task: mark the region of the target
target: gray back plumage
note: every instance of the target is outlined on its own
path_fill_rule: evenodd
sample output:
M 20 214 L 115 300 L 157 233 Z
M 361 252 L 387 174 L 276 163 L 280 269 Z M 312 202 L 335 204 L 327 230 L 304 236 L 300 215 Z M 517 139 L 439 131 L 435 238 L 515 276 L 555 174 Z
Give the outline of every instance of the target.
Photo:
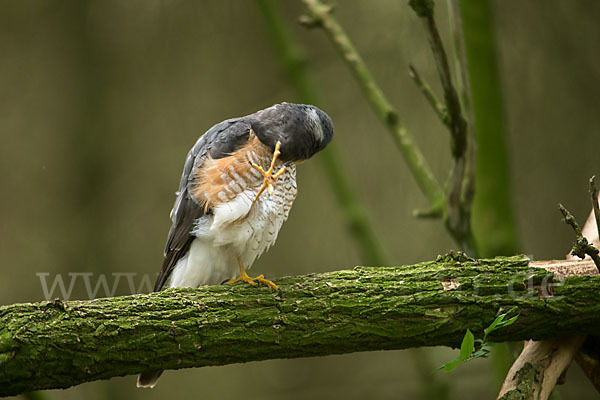
M 193 240 L 192 232 L 196 220 L 204 215 L 204 208 L 190 192 L 197 170 L 202 167 L 204 163 L 209 156 L 215 160 L 229 155 L 248 141 L 250 129 L 250 124 L 241 118 L 233 118 L 214 125 L 199 139 L 188 153 L 185 164 L 174 206 L 170 214 L 172 222 L 164 252 L 165 257 L 161 271 L 155 284 L 154 291 L 160 291 L 168 279 L 173 269 L 179 260 L 186 255 Z
M 209 156 L 214 159 L 226 157 L 248 142 L 251 129 L 255 132 L 259 140 L 273 151 L 277 142 L 281 141 L 281 150 L 280 161 L 295 161 L 307 159 L 324 148 L 333 138 L 333 124 L 329 116 L 317 107 L 310 105 L 287 103 L 283 102 L 244 117 L 229 119 L 213 126 L 196 142 L 187 156 L 175 203 L 171 213 L 172 224 L 165 249 L 163 266 L 155 285 L 154 291 L 161 291 L 177 262 L 186 255 L 194 238 L 191 233 L 197 220 L 204 215 L 204 208 L 190 192 L 199 170 Z

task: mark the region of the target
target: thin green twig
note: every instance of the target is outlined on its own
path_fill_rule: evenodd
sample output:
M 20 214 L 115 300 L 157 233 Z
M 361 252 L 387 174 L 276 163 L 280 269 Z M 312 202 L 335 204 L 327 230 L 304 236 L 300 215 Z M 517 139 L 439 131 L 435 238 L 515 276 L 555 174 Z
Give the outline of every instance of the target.
M 463 113 L 469 125 L 474 126 L 475 124 L 473 110 L 473 106 L 471 88 L 471 81 L 468 68 L 466 50 L 466 40 L 464 32 L 463 22 L 461 13 L 460 0 L 447 0 L 449 24 L 451 35 L 451 47 L 452 59 L 454 63 L 454 78 L 463 110 Z
M 467 146 L 467 126 L 466 121 L 462 114 L 461 106 L 457 92 L 453 84 L 446 53 L 434 18 L 433 7 L 433 2 L 430 0 L 410 0 L 409 3 L 413 9 L 421 19 L 428 35 L 428 39 L 434 56 L 436 66 L 444 92 L 444 98 L 450 121 L 451 145 L 451 151 L 454 159 L 459 159 L 463 157 Z
M 398 115 L 377 84 L 360 55 L 341 26 L 331 14 L 331 7 L 318 0 L 303 0 L 310 14 L 301 19 L 304 25 L 311 27 L 316 26 L 321 27 L 330 38 L 336 49 L 348 66 L 355 77 L 373 110 L 384 123 L 402 154 L 418 185 L 429 201 L 432 209 L 443 209 L 444 195 L 442 188 L 434 176 L 428 164 Z
M 571 226 L 575 232 L 576 236 L 575 242 L 571 251 L 571 254 L 584 260 L 586 254 L 590 256 L 600 272 L 600 261 L 599 250 L 589 243 L 583 235 L 580 227 L 573 215 L 559 202 L 558 207 L 561 213 L 563 214 L 565 223 Z
M 409 4 L 422 21 L 426 31 L 444 93 L 445 110 L 447 114 L 447 126 L 450 132 L 452 161 L 445 194 L 446 204 L 446 215 L 445 222 L 448 230 L 463 250 L 472 255 L 477 254 L 475 242 L 471 228 L 471 208 L 474 192 L 474 146 L 468 146 L 467 122 L 464 117 L 460 100 L 452 78 L 448 60 L 439 31 L 434 18 L 434 4 L 432 0 L 409 0 Z M 432 103 L 437 114 L 440 107 Z
M 377 238 L 366 211 L 354 191 L 344 171 L 343 164 L 336 145 L 333 141 L 320 155 L 319 160 L 328 180 L 330 186 L 342 211 L 345 220 L 361 249 L 362 259 L 369 264 L 382 265 L 388 265 L 388 256 Z M 307 63 L 302 49 L 287 28 L 281 15 L 272 0 L 257 0 L 257 4 L 274 45 L 283 71 L 296 92 L 299 100 L 304 103 L 319 104 L 317 92 L 306 67 Z
M 450 126 L 450 121 L 448 113 L 446 108 L 443 103 L 438 100 L 437 97 L 428 83 L 422 78 L 413 65 L 409 65 L 409 75 L 413 80 L 431 106 L 437 114 L 441 122 L 446 126 Z

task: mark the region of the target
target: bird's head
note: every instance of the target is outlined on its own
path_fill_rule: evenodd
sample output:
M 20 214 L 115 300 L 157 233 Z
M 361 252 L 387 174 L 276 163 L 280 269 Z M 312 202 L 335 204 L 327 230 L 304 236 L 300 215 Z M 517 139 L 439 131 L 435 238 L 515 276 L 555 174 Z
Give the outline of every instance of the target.
M 283 102 L 248 116 L 251 126 L 260 141 L 274 150 L 277 141 L 281 141 L 280 154 L 280 160 L 288 162 L 299 162 L 307 159 L 325 148 L 332 139 L 334 131 L 333 124 L 330 117 L 316 106 Z

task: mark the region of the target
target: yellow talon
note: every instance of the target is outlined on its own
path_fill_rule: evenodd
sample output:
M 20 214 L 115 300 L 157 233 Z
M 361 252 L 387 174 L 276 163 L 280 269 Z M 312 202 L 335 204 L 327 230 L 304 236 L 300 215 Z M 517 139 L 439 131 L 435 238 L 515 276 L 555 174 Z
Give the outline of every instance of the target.
M 266 171 L 260 166 L 254 163 L 251 164 L 255 168 L 263 175 L 264 179 L 263 183 L 256 196 L 252 204 L 253 206 L 265 189 L 268 189 L 268 192 L 271 196 L 274 192 L 273 183 L 286 171 L 286 167 L 284 166 L 279 169 L 276 173 L 273 174 L 274 166 L 280 154 L 281 141 L 277 141 L 274 152 L 273 157 L 271 161 L 269 169 Z
M 250 277 L 245 270 L 242 263 L 241 258 L 237 256 L 238 263 L 240 268 L 240 276 L 237 278 L 231 279 L 225 282 L 225 284 L 234 284 L 240 282 L 244 282 L 249 284 L 253 286 L 257 286 L 260 282 L 261 283 L 265 284 L 270 287 L 275 291 L 280 292 L 279 288 L 276 284 L 271 281 L 264 278 L 262 274 L 256 277 Z

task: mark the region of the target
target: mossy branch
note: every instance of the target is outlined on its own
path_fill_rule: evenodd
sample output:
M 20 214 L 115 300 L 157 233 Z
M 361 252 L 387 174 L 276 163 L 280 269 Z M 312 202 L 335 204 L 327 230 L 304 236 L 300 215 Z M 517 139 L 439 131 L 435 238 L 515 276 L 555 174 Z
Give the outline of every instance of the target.
M 373 350 L 398 349 L 426 346 L 458 346 L 467 327 L 478 336 L 500 311 L 521 314 L 515 323 L 494 333 L 492 341 L 513 341 L 595 333 L 600 323 L 600 276 L 589 276 L 591 262 L 585 261 L 558 264 L 530 263 L 524 256 L 487 260 L 474 260 L 459 254 L 440 257 L 434 261 L 403 267 L 360 267 L 350 270 L 277 279 L 283 293 L 281 297 L 267 289 L 244 286 L 209 286 L 196 289 L 171 289 L 157 293 L 82 301 L 59 301 L 0 306 L 0 395 L 11 395 L 39 389 L 64 388 L 86 382 L 154 370 L 210 366 L 269 359 L 328 355 Z M 579 270 L 579 275 L 569 277 L 571 270 Z

